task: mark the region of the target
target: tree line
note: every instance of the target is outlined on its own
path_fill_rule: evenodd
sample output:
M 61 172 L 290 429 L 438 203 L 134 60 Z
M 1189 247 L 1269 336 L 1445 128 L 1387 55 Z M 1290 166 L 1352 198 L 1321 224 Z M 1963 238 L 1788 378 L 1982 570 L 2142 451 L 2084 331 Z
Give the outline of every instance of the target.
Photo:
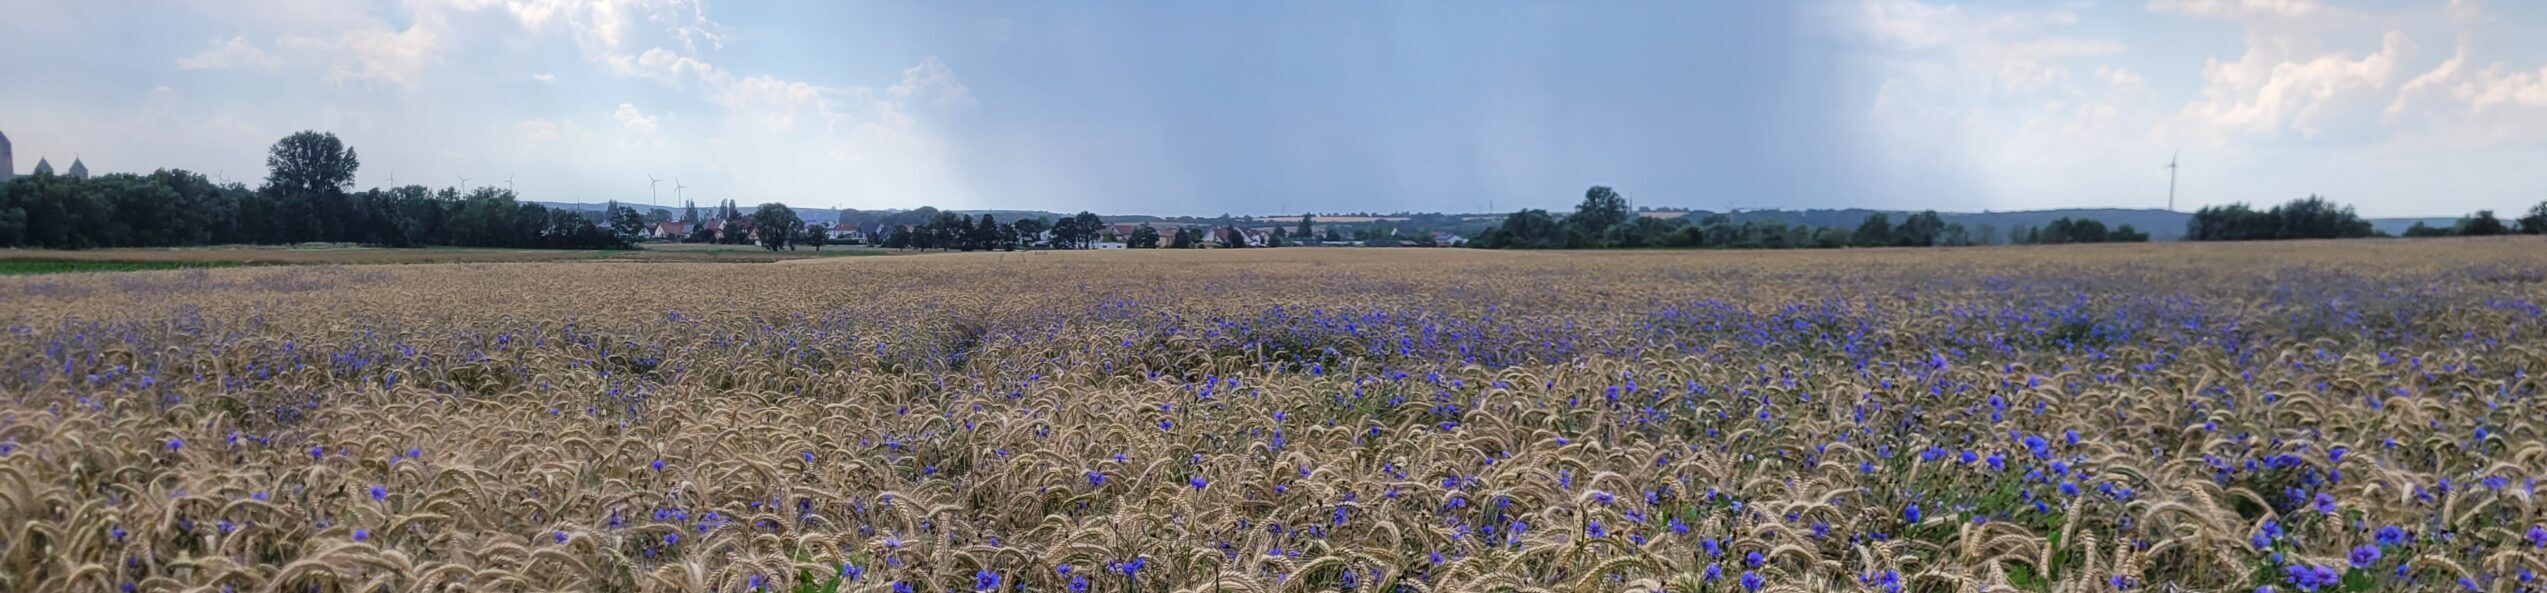
M 1630 211 L 1623 197 L 1609 187 L 1596 186 L 1589 189 L 1575 211 L 1561 218 L 1545 210 L 1529 209 L 1516 212 L 1476 239 L 1474 246 L 1501 249 L 1581 249 L 1662 247 L 1747 249 L 1958 246 L 1995 244 L 2001 240 L 1996 228 L 1984 224 L 1978 229 L 1947 222 L 1935 210 L 1911 214 L 1896 225 L 1887 213 L 1870 214 L 1854 229 L 1797 225 L 1761 220 L 1737 221 L 1731 214 L 1714 214 L 1698 219 L 1649 217 Z M 2020 244 L 2146 242 L 2150 235 L 2126 224 L 2110 229 L 2098 221 L 2061 218 L 2040 227 L 2010 228 L 2005 241 Z
M 1101 239 L 1106 227 L 1102 219 L 1093 213 L 1084 211 L 1060 219 L 1024 218 L 1008 223 L 1000 222 L 995 215 L 988 213 L 977 216 L 923 207 L 910 212 L 918 222 L 886 226 L 876 241 L 880 247 L 900 249 L 971 251 L 1011 251 L 1024 248 L 1081 249 L 1091 248 Z
M 1166 229 L 1144 222 L 1118 234 L 1100 216 L 1084 211 L 1060 218 L 1030 217 L 1004 223 L 991 213 L 971 215 L 925 207 L 890 215 L 875 241 L 880 248 L 963 251 L 999 251 L 1023 249 L 1090 249 L 1101 241 L 1119 241 L 1131 249 L 1239 248 L 1321 244 L 1348 240 L 1336 228 L 1328 227 L 1322 236 L 1315 231 L 1313 215 L 1302 215 L 1296 231 L 1288 227 L 1276 227 L 1267 233 L 1254 233 L 1233 222 L 1207 225 L 1177 225 Z
M 2489 236 L 2515 234 L 2547 234 L 2547 202 L 2540 202 L 2512 224 L 2507 224 L 2498 218 L 2492 210 L 2480 210 L 2458 219 L 2451 226 L 2433 227 L 2418 221 L 2403 232 L 2404 237 Z
M 2257 210 L 2243 203 L 2201 208 L 2188 222 L 2186 239 L 2212 241 L 2354 238 L 2386 236 L 2356 214 L 2352 208 L 2335 204 L 2319 196 L 2312 195 L 2264 210 Z M 2485 236 L 2515 234 L 2547 234 L 2547 202 L 2541 202 L 2512 224 L 2506 224 L 2491 210 L 2480 210 L 2463 217 L 2446 227 L 2433 227 L 2419 221 L 2402 233 L 2406 237 Z
M 260 187 L 216 183 L 199 173 L 167 168 L 147 174 L 109 174 L 83 178 L 46 174 L 21 177 L 0 186 L 0 246 L 67 249 L 321 242 L 359 243 L 401 247 L 438 245 L 570 249 L 627 248 L 643 230 L 644 218 L 631 209 L 614 205 L 602 224 L 580 212 L 519 201 L 510 190 L 487 187 L 430 189 L 420 185 L 352 191 L 359 155 L 332 134 L 304 130 L 281 139 L 268 151 L 268 174 Z

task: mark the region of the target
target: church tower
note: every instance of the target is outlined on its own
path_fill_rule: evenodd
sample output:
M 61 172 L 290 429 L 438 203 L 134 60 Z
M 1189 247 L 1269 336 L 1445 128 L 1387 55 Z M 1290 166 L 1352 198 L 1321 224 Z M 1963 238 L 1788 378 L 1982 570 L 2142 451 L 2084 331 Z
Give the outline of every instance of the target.
M 10 180 L 15 176 L 14 169 L 14 160 L 11 143 L 4 133 L 0 133 L 0 183 L 4 183 Z
M 74 161 L 67 170 L 68 177 L 75 179 L 85 179 L 89 177 L 89 170 L 79 158 L 75 157 Z
M 54 169 L 45 158 L 40 157 L 38 162 L 33 170 L 33 175 L 49 175 L 54 173 Z

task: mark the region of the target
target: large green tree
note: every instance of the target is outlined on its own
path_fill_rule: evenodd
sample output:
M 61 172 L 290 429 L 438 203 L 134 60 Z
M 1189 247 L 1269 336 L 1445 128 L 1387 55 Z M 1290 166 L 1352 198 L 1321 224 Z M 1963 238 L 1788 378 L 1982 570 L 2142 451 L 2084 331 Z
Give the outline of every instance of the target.
M 1941 216 L 1932 209 L 1914 214 L 1904 220 L 1900 226 L 1895 228 L 1895 245 L 1924 247 L 1935 245 L 1946 226 Z
M 1081 211 L 1071 217 L 1078 231 L 1076 237 L 1079 248 L 1090 248 L 1105 230 L 1105 224 L 1099 216 L 1087 211 Z
M 2512 230 L 2500 220 L 2492 210 L 2479 210 L 2472 214 L 2462 218 L 2454 225 L 2457 234 L 2463 236 L 2488 236 L 2510 234 Z
M 1854 234 L 1853 239 L 1854 244 L 1865 247 L 1883 246 L 1892 243 L 1894 238 L 1888 215 L 1880 212 L 1868 215 L 1861 223 Z
M 1045 230 L 1051 227 L 1047 220 L 1040 218 L 1022 218 L 1011 224 L 1016 241 L 1028 247 L 1034 247 L 1033 243 L 1040 239 Z
M 301 131 L 279 140 L 270 149 L 267 161 L 269 171 L 266 180 L 266 189 L 297 193 L 345 192 L 352 188 L 360 165 L 356 152 L 331 133 Z
M 1567 217 L 1564 222 L 1574 230 L 1596 238 L 1609 227 L 1627 222 L 1632 215 L 1623 196 L 1608 186 L 1594 186 L 1588 189 L 1573 214 Z
M 758 242 L 764 249 L 775 251 L 789 246 L 794 238 L 794 229 L 802 229 L 806 224 L 791 208 L 779 203 L 766 203 L 760 205 L 752 215 L 750 220 L 753 227 L 758 230 Z

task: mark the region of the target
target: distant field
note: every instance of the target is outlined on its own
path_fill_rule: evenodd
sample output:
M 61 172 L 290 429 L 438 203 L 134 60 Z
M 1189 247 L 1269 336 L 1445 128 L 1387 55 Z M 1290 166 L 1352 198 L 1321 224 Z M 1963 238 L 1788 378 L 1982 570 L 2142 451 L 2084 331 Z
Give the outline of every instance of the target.
M 0 275 L 20 275 L 77 272 L 113 272 L 222 267 L 236 265 L 228 262 L 129 261 L 47 260 L 0 260 Z
M 445 263 L 626 262 L 754 263 L 826 257 L 889 255 L 895 251 L 856 247 L 828 247 L 818 252 L 810 248 L 773 252 L 752 246 L 680 244 L 646 245 L 634 250 L 539 250 L 436 247 L 407 249 L 329 245 L 271 246 L 225 246 L 190 248 L 147 248 L 80 250 L 0 250 L 0 274 L 33 274 L 100 271 L 129 271 L 247 265 L 352 265 Z

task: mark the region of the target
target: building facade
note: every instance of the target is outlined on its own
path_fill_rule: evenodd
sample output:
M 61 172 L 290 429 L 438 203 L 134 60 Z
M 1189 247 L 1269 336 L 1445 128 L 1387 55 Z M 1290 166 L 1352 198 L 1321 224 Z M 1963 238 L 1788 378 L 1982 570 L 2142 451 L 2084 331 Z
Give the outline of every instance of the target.
M 0 133 L 0 182 L 6 182 L 15 177 L 14 160 L 11 143 L 4 133 Z

